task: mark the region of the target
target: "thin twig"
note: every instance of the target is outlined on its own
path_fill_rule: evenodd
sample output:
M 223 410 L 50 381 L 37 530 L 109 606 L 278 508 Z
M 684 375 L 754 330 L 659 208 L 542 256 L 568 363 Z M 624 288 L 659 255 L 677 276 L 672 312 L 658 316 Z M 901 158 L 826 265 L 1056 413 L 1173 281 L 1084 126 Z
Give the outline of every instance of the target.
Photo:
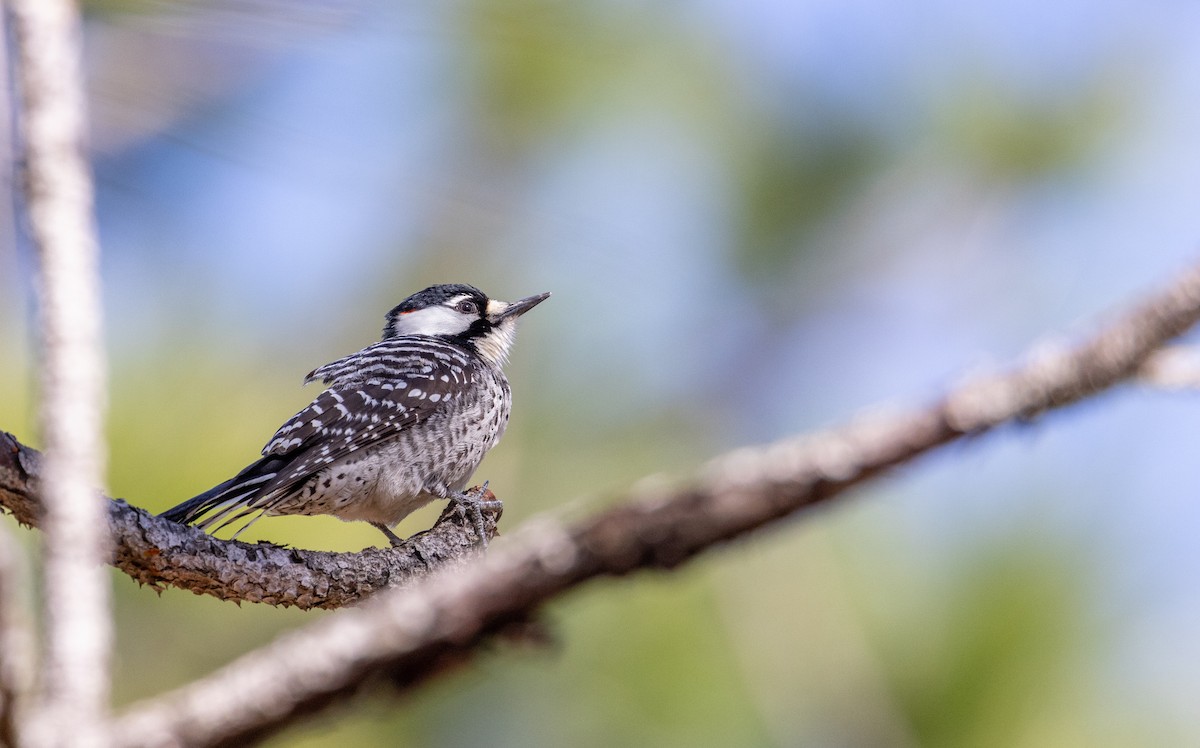
M 1194 346 L 1176 345 L 1166 347 L 1156 352 L 1138 369 L 1137 380 L 1140 384 L 1164 390 L 1179 391 L 1200 389 L 1200 349 Z
M 381 594 L 363 605 L 297 630 L 178 690 L 133 706 L 116 720 L 120 747 L 249 745 L 379 682 L 409 689 L 473 653 L 480 642 L 510 622 L 528 619 L 546 602 L 594 577 L 626 574 L 641 568 L 670 568 L 699 553 L 843 493 L 851 487 L 948 442 L 1077 402 L 1131 377 L 1149 354 L 1200 320 L 1200 266 L 1181 275 L 1174 284 L 1085 343 L 1073 348 L 1045 350 L 1011 373 L 969 381 L 929 408 L 852 424 L 847 427 L 762 448 L 742 450 L 711 462 L 701 480 L 683 488 L 648 490 L 632 496 L 629 502 L 570 527 L 550 518 L 532 522 L 516 534 L 495 544 L 484 559 L 455 573 L 438 574 L 411 589 Z
M 47 451 L 43 481 L 45 502 L 44 629 L 41 693 L 31 717 L 30 742 L 41 746 L 104 746 L 107 736 L 111 628 L 107 574 L 98 562 L 107 556 L 107 524 L 97 491 L 103 484 L 105 453 L 102 434 L 105 383 L 98 270 L 98 246 L 93 218 L 93 192 L 85 145 L 87 130 L 81 68 L 80 19 L 76 5 L 68 0 L 12 0 L 11 9 L 19 59 L 18 72 L 22 102 L 20 119 L 25 150 L 24 191 L 33 240 L 38 252 L 42 371 L 39 414 Z

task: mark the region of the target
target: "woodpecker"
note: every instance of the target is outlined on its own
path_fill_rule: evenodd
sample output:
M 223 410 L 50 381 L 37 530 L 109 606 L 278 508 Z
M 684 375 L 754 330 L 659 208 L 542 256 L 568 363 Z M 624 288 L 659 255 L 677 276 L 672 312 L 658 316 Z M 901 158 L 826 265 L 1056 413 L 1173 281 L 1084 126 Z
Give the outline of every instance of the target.
M 262 457 L 232 478 L 162 513 L 162 517 L 210 531 L 257 513 L 234 537 L 263 515 L 332 515 L 346 521 L 363 520 L 380 529 L 394 546 L 402 542 L 390 529 L 410 513 L 434 500 L 447 499 L 460 505 L 472 520 L 481 543 L 487 545 L 481 510 L 494 504 L 462 491 L 487 452 L 497 444 L 507 426 L 511 405 L 511 389 L 502 369 L 514 340 L 518 318 L 551 295 L 545 292 L 510 303 L 493 299 L 467 284 L 442 284 L 414 293 L 387 313 L 381 341 L 310 372 L 304 382 L 321 381 L 328 387 L 280 428 L 262 450 Z

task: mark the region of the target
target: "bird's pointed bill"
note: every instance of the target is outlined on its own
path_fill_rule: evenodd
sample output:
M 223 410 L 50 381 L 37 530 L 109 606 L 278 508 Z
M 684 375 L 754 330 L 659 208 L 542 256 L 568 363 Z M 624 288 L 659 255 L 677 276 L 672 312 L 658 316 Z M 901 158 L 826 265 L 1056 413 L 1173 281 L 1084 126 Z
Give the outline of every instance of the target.
M 543 293 L 521 299 L 515 302 L 509 303 L 497 300 L 492 300 L 488 302 L 487 314 L 492 322 L 496 323 L 507 318 L 520 316 L 551 296 L 550 292 Z

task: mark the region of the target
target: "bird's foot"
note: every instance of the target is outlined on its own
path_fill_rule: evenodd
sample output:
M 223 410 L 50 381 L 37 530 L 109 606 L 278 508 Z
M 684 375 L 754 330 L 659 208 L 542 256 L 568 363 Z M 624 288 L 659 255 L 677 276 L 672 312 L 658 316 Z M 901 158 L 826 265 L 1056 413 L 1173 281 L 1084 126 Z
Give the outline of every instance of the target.
M 385 524 L 377 522 L 371 522 L 371 524 L 382 532 L 388 539 L 392 547 L 399 547 L 405 542 L 400 538 Z
M 503 511 L 503 503 L 495 498 L 495 494 L 488 489 L 488 484 L 486 480 L 483 485 L 470 488 L 463 492 L 448 495 L 451 503 L 443 513 L 442 518 L 446 517 L 450 512 L 458 513 L 471 522 L 481 545 L 486 549 L 489 540 L 483 515 L 484 511 L 498 515 Z

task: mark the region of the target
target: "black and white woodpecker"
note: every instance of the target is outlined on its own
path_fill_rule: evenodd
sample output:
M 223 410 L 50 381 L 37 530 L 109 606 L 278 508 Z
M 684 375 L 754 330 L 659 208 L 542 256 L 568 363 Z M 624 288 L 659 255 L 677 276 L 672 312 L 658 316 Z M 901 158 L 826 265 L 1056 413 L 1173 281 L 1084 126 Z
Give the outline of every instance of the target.
M 210 530 L 252 515 L 332 515 L 344 520 L 365 520 L 382 531 L 393 545 L 401 542 L 390 528 L 415 510 L 437 499 L 457 501 L 468 513 L 484 545 L 482 509 L 487 507 L 481 496 L 466 495 L 463 488 L 488 451 L 497 444 L 509 421 L 512 393 L 502 369 L 512 346 L 518 318 L 551 295 L 547 292 L 510 303 L 492 299 L 470 284 L 434 285 L 407 298 L 387 314 L 381 341 L 310 372 L 304 383 L 320 380 L 328 386 L 313 402 L 286 422 L 262 450 L 263 457 L 225 482 L 161 514 L 164 518 Z

